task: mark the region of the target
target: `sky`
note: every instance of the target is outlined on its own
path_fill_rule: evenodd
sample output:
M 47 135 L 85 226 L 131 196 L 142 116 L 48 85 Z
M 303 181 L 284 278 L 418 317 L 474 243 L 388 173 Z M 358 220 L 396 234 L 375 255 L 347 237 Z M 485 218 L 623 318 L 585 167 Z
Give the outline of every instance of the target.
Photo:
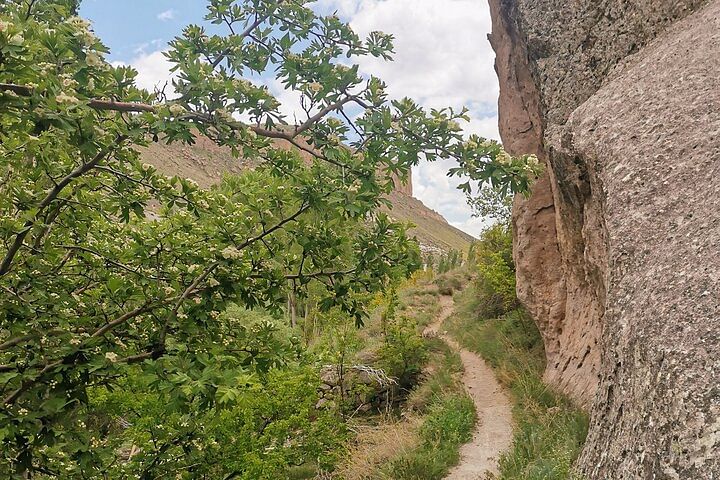
M 387 83 L 389 96 L 398 98 L 409 96 L 425 107 L 469 107 L 471 121 L 463 126 L 468 133 L 475 133 L 487 138 L 498 139 L 497 110 L 498 85 L 493 66 L 494 54 L 487 39 L 491 27 L 489 9 L 486 0 L 319 0 L 309 6 L 322 14 L 336 12 L 363 37 L 374 29 L 395 35 L 395 53 L 393 63 L 371 58 L 359 60 L 361 73 L 378 76 Z M 201 23 L 205 12 L 206 0 L 83 0 L 81 15 L 91 20 L 95 31 L 111 50 L 109 61 L 133 65 L 139 72 L 138 83 L 143 87 L 151 89 L 169 79 L 169 66 L 162 54 L 168 42 L 189 23 Z M 487 223 L 482 218 L 473 218 L 463 193 L 455 188 L 460 181 L 446 177 L 446 173 L 453 165 L 452 160 L 420 164 L 413 172 L 413 194 L 429 207 L 439 212 L 453 225 L 477 237 Z M 293 95 L 284 92 L 278 84 L 270 82 L 269 86 L 280 101 L 292 105 Z

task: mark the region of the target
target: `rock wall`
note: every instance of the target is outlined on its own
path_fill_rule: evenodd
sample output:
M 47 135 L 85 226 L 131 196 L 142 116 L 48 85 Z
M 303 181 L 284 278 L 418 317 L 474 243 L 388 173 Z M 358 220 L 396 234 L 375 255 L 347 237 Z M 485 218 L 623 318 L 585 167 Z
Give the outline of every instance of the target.
M 587 189 L 580 181 L 581 177 L 576 166 L 564 163 L 557 171 L 550 168 L 533 186 L 533 195 L 528 199 L 517 197 L 513 213 L 514 253 L 518 279 L 518 296 L 536 320 L 544 339 L 547 362 L 545 379 L 584 405 L 589 403 L 597 383 L 599 352 L 597 345 L 599 322 L 602 312 L 600 294 L 586 279 L 582 233 L 585 194 Z M 518 21 L 521 17 L 518 3 L 499 0 L 490 0 L 493 28 L 490 40 L 496 52 L 496 68 L 500 81 L 499 117 L 501 134 L 505 148 L 513 154 L 534 153 L 549 167 L 551 158 L 544 146 L 544 134 L 546 123 L 535 63 Z M 569 181 L 563 193 L 558 188 L 558 174 Z M 555 201 L 560 194 L 567 202 Z M 591 224 L 600 216 L 592 215 Z
M 497 53 L 496 66 L 501 83 L 500 124 L 504 144 L 513 153 L 536 152 L 548 165 L 546 176 L 538 181 L 530 198 L 516 200 L 514 218 L 519 295 L 541 327 L 548 356 L 546 379 L 592 410 L 591 430 L 578 466 L 588 479 L 720 479 L 720 194 L 720 0 L 576 0 L 490 0 L 494 26 L 491 41 Z
M 409 170 L 407 178 L 403 181 L 396 176 L 392 176 L 395 182 L 395 191 L 399 192 L 409 197 L 413 197 L 412 173 L 412 170 Z

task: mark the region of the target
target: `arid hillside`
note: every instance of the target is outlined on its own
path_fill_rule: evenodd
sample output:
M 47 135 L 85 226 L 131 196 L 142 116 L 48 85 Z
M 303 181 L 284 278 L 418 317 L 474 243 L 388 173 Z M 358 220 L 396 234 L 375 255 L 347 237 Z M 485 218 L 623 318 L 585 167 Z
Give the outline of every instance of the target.
M 176 175 L 194 180 L 202 187 L 208 187 L 220 180 L 224 174 L 237 174 L 256 165 L 251 159 L 233 158 L 228 149 L 219 147 L 207 138 L 198 137 L 195 145 L 170 144 L 153 143 L 146 150 L 143 160 L 169 175 Z M 389 196 L 393 209 L 384 209 L 396 220 L 410 222 L 415 226 L 411 231 L 417 238 L 423 251 L 441 252 L 455 250 L 466 253 L 474 237 L 452 226 L 437 212 L 428 208 L 419 200 L 411 196 L 412 188 L 408 185 L 398 185 L 398 189 Z

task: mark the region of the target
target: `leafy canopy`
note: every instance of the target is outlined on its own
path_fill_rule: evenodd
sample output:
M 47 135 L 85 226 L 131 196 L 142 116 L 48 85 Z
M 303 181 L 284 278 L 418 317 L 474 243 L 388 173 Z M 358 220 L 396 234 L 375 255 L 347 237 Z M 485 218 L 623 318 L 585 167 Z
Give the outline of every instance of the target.
M 178 418 L 239 407 L 244 391 L 266 381 L 265 372 L 287 360 L 288 351 L 267 332 L 238 329 L 223 313 L 229 304 L 278 310 L 292 288 L 302 297 L 310 284 L 322 286 L 321 308 L 339 308 L 361 322 L 364 314 L 360 294 L 382 290 L 392 278 L 405 276 L 419 266 L 418 249 L 400 225 L 375 212 L 383 198 L 419 159 L 455 158 L 460 166 L 452 172 L 514 192 L 524 191 L 535 172 L 534 164 L 507 157 L 498 145 L 473 136 L 464 142 L 458 123 L 467 112 L 448 109 L 425 111 L 409 99 L 390 100 L 380 79 L 361 77 L 352 59 L 368 55 L 389 59 L 392 53 L 392 37 L 375 31 L 363 40 L 335 16 L 319 17 L 300 0 L 210 0 L 206 18 L 214 27 L 189 26 L 170 44 L 167 55 L 177 76 L 174 98 L 137 89 L 133 68 L 110 65 L 104 57 L 108 50 L 77 14 L 76 0 L 0 0 L 0 405 L 0 473 L 21 478 L 33 473 L 68 478 L 179 475 L 195 475 L 179 460 L 202 448 L 203 432 L 180 420 L 162 434 L 151 428 L 129 441 L 107 422 L 89 422 L 97 416 L 97 399 L 139 377 L 163 394 L 151 400 Z M 261 162 L 256 170 L 203 190 L 190 180 L 166 176 L 141 161 L 141 148 L 151 142 L 192 142 L 202 134 L 239 156 Z M 287 88 L 300 93 L 305 116 L 292 124 L 281 114 L 279 101 L 256 79 L 260 73 L 271 73 Z M 143 454 L 126 455 L 130 446 Z

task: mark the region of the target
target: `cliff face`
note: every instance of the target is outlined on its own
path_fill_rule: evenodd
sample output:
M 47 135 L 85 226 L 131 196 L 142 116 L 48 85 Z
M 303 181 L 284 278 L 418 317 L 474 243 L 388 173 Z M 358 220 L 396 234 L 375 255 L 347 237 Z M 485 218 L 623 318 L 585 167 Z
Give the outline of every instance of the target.
M 494 24 L 491 41 L 497 53 L 496 66 L 501 83 L 500 124 L 504 144 L 513 153 L 537 152 L 547 165 L 546 175 L 536 183 L 531 199 L 517 199 L 514 214 L 519 295 L 537 321 L 545 339 L 548 361 L 545 379 L 592 409 L 591 430 L 578 466 L 588 479 L 696 479 L 718 478 L 720 470 L 720 207 L 720 1 L 690 0 L 578 0 L 490 0 Z

